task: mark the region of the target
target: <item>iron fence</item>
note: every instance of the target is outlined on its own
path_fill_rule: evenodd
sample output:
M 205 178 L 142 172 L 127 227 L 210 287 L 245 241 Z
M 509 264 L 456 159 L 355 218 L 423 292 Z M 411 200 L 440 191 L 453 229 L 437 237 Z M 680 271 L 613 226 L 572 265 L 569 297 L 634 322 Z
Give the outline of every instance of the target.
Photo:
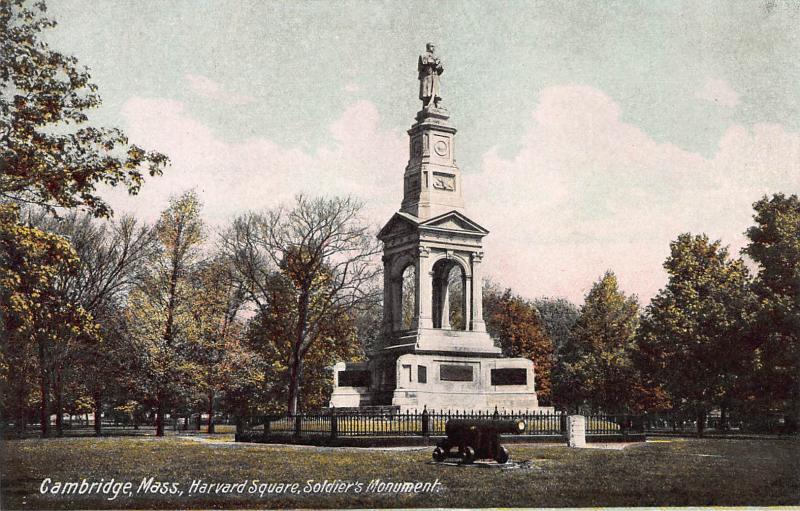
M 527 429 L 519 435 L 530 437 L 566 438 L 567 413 L 541 413 L 534 411 L 494 411 L 490 412 L 462 411 L 381 411 L 357 413 L 349 410 L 341 414 L 335 410 L 327 410 L 323 412 L 281 416 L 266 416 L 245 421 L 249 430 L 256 431 L 262 427 L 265 435 L 293 436 L 324 435 L 332 438 L 365 437 L 444 436 L 446 422 L 451 419 L 520 419 L 525 421 Z M 586 434 L 590 436 L 615 435 L 625 435 L 631 433 L 643 433 L 641 418 L 634 416 L 605 415 L 593 415 L 586 418 Z
M 775 413 L 749 414 L 739 414 L 735 413 L 724 416 L 713 412 L 705 416 L 702 421 L 695 415 L 675 412 L 659 412 L 642 415 L 643 427 L 646 432 L 653 434 L 672 434 L 676 435 L 689 434 L 697 434 L 701 431 L 705 434 L 741 435 L 752 434 L 787 434 L 795 432 L 796 428 L 783 414 Z

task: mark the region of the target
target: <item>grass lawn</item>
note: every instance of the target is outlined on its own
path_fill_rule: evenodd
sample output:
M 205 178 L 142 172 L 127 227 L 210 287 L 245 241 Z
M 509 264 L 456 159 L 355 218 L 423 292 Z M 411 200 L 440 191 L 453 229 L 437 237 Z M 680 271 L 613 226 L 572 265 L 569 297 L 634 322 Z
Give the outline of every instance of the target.
M 2 442 L 2 509 L 169 508 L 304 507 L 527 507 L 675 505 L 800 505 L 800 439 L 765 440 L 675 439 L 631 445 L 622 450 L 582 449 L 532 444 L 508 446 L 514 460 L 530 460 L 531 467 L 508 470 L 431 464 L 430 450 L 377 450 L 245 444 L 221 441 L 219 436 L 210 441 L 199 438 L 172 437 L 29 439 Z M 346 493 L 302 493 L 308 479 L 318 482 L 338 480 L 362 482 L 364 491 L 371 480 L 441 482 L 438 493 L 355 493 L 355 485 Z M 133 495 L 110 501 L 104 496 L 42 495 L 38 492 L 44 478 L 62 482 L 111 480 L 131 482 Z M 243 494 L 216 495 L 188 493 L 193 479 L 217 483 L 248 483 Z M 300 494 L 260 495 L 246 492 L 255 479 L 261 482 L 299 483 Z M 174 483 L 182 495 L 135 493 L 144 477 Z

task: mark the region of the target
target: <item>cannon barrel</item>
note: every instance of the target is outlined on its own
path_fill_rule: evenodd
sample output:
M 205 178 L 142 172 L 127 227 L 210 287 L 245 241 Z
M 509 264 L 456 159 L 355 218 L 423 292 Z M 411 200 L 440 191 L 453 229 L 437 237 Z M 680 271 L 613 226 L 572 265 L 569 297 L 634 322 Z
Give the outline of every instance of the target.
M 521 434 L 526 429 L 526 424 L 524 420 L 490 419 L 449 419 L 446 424 L 445 430 L 448 436 L 455 435 L 468 431 L 475 431 L 479 430 L 491 434 Z

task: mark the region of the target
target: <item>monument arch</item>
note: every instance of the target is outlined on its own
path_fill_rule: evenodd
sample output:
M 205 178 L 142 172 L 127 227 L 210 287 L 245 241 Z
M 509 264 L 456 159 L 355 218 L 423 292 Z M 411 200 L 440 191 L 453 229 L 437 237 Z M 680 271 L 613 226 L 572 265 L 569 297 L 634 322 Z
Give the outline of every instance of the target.
M 456 128 L 451 124 L 448 110 L 443 107 L 440 78 L 444 67 L 431 43 L 419 61 L 420 98 L 424 103 L 409 131 L 409 159 L 402 177 L 403 195 L 400 208 L 379 231 L 378 238 L 383 242 L 384 288 L 382 335 L 366 361 L 358 363 L 338 363 L 334 368 L 334 388 L 330 405 L 341 408 L 369 405 L 391 405 L 401 410 L 448 409 L 488 411 L 497 408 L 534 410 L 538 408 L 533 361 L 527 359 L 505 357 L 486 331 L 482 309 L 482 288 L 483 238 L 490 232 L 467 216 L 463 197 L 462 176 L 454 155 Z M 511 371 L 523 376 L 506 382 L 492 377 L 499 371 Z M 458 324 L 451 322 L 451 307 L 459 309 L 452 317 Z M 453 294 L 460 288 L 460 296 L 456 301 Z M 409 306 L 412 287 L 414 306 Z

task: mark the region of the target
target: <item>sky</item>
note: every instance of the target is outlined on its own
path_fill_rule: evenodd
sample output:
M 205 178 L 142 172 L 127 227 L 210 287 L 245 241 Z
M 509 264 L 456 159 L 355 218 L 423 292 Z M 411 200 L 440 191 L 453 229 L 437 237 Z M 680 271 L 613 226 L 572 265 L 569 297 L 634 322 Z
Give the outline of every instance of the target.
M 445 65 L 441 95 L 456 128 L 456 160 L 462 172 L 467 215 L 491 231 L 485 241 L 485 272 L 492 280 L 527 297 L 565 297 L 578 303 L 607 269 L 616 272 L 622 289 L 646 304 L 667 281 L 662 267 L 672 241 L 682 232 L 705 233 L 729 246 L 735 256 L 747 242 L 744 232 L 752 223 L 752 204 L 766 194 L 800 192 L 800 2 L 785 0 L 725 2 L 623 2 L 349 1 L 333 2 L 50 0 L 48 14 L 60 24 L 45 36 L 51 45 L 89 67 L 104 103 L 90 118 L 96 124 L 122 127 L 134 143 L 166 153 L 173 162 L 162 177 L 150 179 L 135 199 L 116 189 L 103 192 L 115 210 L 154 221 L 171 196 L 195 188 L 204 204 L 204 215 L 211 229 L 221 229 L 238 214 L 290 202 L 296 194 L 357 196 L 365 202 L 364 219 L 378 227 L 399 209 L 408 148 L 407 133 L 419 108 L 416 60 L 428 41 L 435 42 Z

